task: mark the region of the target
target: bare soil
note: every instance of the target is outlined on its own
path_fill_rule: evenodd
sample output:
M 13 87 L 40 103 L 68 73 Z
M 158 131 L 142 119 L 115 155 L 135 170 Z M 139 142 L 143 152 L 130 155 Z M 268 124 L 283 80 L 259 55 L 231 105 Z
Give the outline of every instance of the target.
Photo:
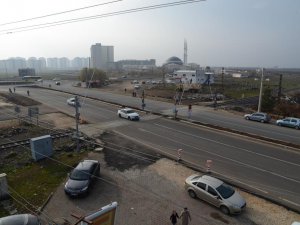
M 41 103 L 25 96 L 17 94 L 18 93 L 8 93 L 0 92 L 0 95 L 5 102 L 13 103 L 14 104 L 24 106 L 29 106 L 40 105 Z
M 163 157 L 160 154 L 156 153 L 151 149 L 149 149 L 143 146 L 143 148 L 136 143 L 127 139 L 121 137 L 113 133 L 105 133 L 99 138 L 105 143 L 104 154 L 105 154 L 104 159 L 108 167 L 122 171 L 135 168 L 136 169 L 141 169 L 146 167 L 154 163 L 159 159 Z

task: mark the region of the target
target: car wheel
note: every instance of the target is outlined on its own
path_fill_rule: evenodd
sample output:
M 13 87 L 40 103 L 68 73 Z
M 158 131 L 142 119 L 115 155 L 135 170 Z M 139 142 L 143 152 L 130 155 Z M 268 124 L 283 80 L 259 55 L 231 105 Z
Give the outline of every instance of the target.
M 121 118 L 121 114 L 119 114 L 119 118 Z
M 299 130 L 300 127 L 298 126 L 296 126 L 295 129 Z
M 192 198 L 196 198 L 197 197 L 195 192 L 193 190 L 189 190 L 188 192 L 190 197 Z
M 245 117 L 246 121 L 247 120 L 251 119 L 249 117 Z
M 261 124 L 262 123 L 266 122 L 264 120 L 260 120 Z
M 280 123 L 278 123 L 278 126 L 282 126 L 282 124 Z
M 131 120 L 131 117 L 128 117 L 128 120 Z
M 222 212 L 223 213 L 227 215 L 231 212 L 229 210 L 228 207 L 224 206 L 221 206 L 220 209 Z

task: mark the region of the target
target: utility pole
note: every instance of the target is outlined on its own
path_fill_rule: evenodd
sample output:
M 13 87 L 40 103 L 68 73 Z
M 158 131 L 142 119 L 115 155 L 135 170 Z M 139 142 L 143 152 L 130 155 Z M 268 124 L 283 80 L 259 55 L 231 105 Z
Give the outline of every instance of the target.
M 279 103 L 281 98 L 282 92 L 282 79 L 283 75 L 281 73 L 280 75 L 279 81 L 278 96 L 278 101 Z
M 142 107 L 143 111 L 146 105 L 145 104 L 145 94 L 143 89 L 142 94 Z
M 224 67 L 222 67 L 221 81 L 222 94 L 224 94 Z
M 75 96 L 75 112 L 76 128 L 76 135 L 75 133 L 77 145 L 76 151 L 79 152 L 79 120 L 80 116 L 79 109 L 80 106 L 78 100 L 78 96 Z
M 90 86 L 88 84 L 88 79 L 87 72 L 88 68 L 86 66 L 85 70 L 85 74 L 86 82 L 86 87 Z
M 260 87 L 259 99 L 258 106 L 258 111 L 256 112 L 261 112 L 261 103 L 262 99 L 263 85 L 264 71 L 263 70 L 265 69 L 262 68 L 261 80 Z

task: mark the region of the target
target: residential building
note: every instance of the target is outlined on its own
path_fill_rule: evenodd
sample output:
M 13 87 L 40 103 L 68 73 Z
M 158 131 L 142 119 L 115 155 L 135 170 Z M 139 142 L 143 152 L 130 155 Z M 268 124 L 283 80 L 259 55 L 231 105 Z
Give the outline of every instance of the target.
M 109 69 L 109 65 L 113 63 L 114 61 L 114 47 L 112 46 L 104 46 L 99 43 L 95 43 L 97 44 L 91 46 L 91 67 L 94 68 L 100 69 L 105 71 Z

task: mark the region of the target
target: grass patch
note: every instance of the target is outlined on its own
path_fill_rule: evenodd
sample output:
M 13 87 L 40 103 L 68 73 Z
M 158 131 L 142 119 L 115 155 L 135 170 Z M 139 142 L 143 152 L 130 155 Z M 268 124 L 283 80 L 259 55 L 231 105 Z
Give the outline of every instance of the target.
M 32 210 L 34 210 L 41 206 L 46 200 L 50 194 L 50 193 L 55 191 L 58 186 L 65 180 L 68 172 L 81 160 L 87 156 L 87 152 L 77 153 L 63 153 L 59 155 L 53 157 L 54 160 L 47 159 L 37 162 L 31 163 L 21 168 L 16 168 L 12 170 L 11 166 L 9 166 L 2 168 L 3 172 L 7 173 L 8 182 L 10 194 L 11 194 L 14 200 L 14 203 L 19 213 L 28 212 L 27 207 Z M 20 197 L 21 196 L 28 201 L 31 205 L 25 203 Z M 20 201 L 27 206 L 26 207 L 18 203 L 16 200 Z M 61 163 L 56 162 L 60 161 Z

